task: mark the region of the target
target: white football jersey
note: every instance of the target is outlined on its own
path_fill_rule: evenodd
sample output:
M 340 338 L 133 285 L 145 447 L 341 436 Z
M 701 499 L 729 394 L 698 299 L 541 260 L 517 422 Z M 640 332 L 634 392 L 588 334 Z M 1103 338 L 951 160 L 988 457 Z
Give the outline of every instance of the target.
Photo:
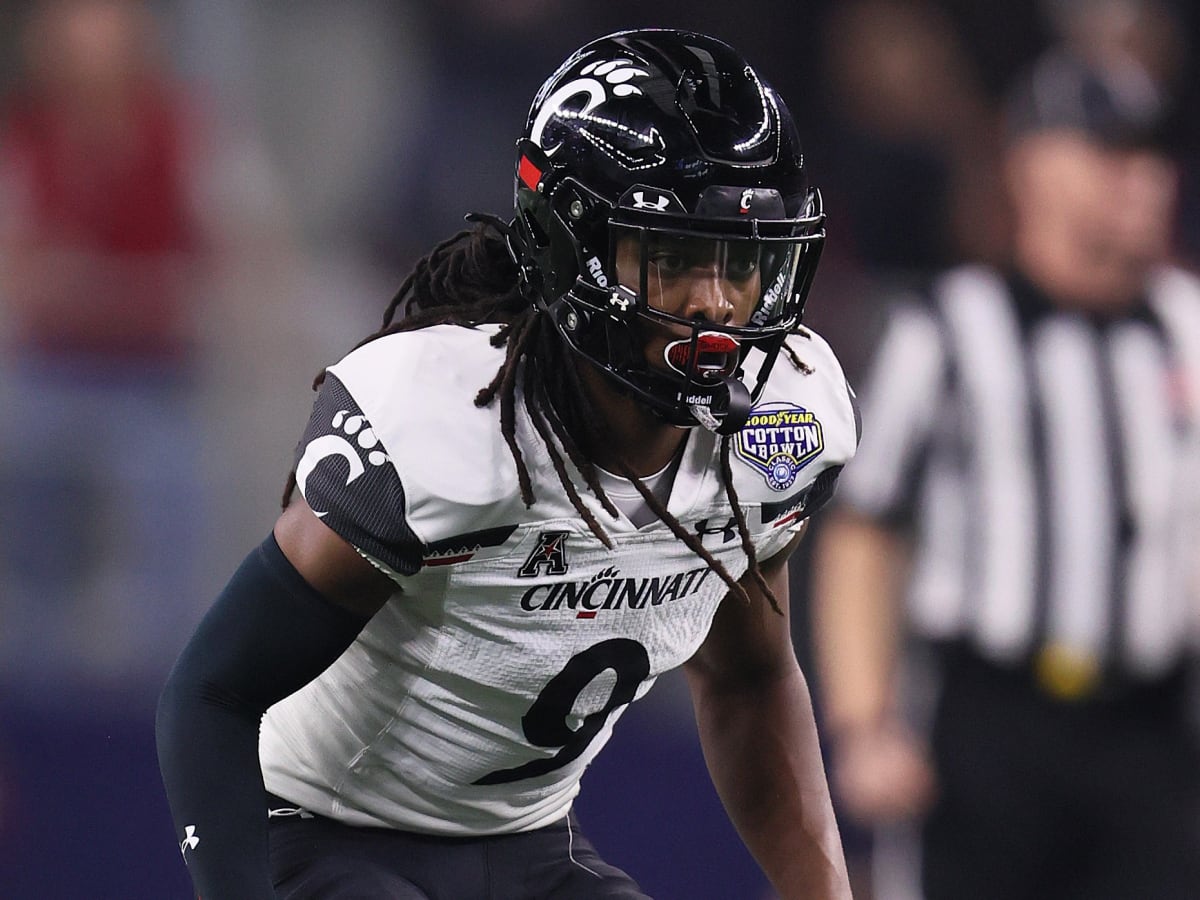
M 315 681 L 270 709 L 263 723 L 260 751 L 267 789 L 311 810 L 349 823 L 449 835 L 482 835 L 533 829 L 560 819 L 568 812 L 583 773 L 627 705 L 648 691 L 658 675 L 685 662 L 702 643 L 728 587 L 659 520 L 638 528 L 623 515 L 610 517 L 568 463 L 581 498 L 613 541 L 611 551 L 594 536 L 570 502 L 518 397 L 515 431 L 537 501 L 528 509 L 521 498 L 514 462 L 500 430 L 498 407 L 477 408 L 473 399 L 500 367 L 504 351 L 488 344 L 494 328 L 437 327 L 379 338 L 358 349 L 329 371 L 299 452 L 297 483 L 313 512 L 396 580 L 398 591 L 336 662 Z M 799 371 L 781 353 L 764 394 L 730 448 L 735 486 L 760 560 L 781 551 L 805 517 L 826 500 L 857 443 L 856 413 L 841 368 L 824 340 L 806 333 L 788 340 L 811 371 Z M 690 430 L 666 507 L 737 578 L 748 566 L 720 475 L 718 438 L 703 429 Z

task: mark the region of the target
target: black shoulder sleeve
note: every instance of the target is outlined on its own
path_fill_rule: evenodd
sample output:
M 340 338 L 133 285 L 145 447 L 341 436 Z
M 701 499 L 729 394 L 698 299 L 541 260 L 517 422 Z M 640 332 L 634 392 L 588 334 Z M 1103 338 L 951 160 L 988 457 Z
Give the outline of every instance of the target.
M 406 500 L 400 477 L 373 427 L 344 384 L 331 373 L 323 383 L 306 430 L 297 449 L 296 482 L 309 507 L 338 535 L 400 574 L 411 575 L 422 565 L 422 544 L 405 521 Z
M 329 602 L 311 587 L 289 562 L 272 536 L 246 558 L 200 624 L 170 673 L 159 700 L 156 727 L 159 762 L 182 853 L 198 893 L 206 900 L 266 900 L 275 896 L 269 873 L 266 800 L 258 754 L 259 721 L 268 707 L 307 684 L 326 668 L 351 644 L 367 621 Z

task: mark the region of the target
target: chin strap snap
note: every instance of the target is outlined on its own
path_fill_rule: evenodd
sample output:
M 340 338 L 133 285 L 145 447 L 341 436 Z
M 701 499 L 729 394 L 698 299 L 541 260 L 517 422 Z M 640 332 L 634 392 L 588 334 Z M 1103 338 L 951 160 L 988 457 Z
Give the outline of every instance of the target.
M 698 423 L 709 431 L 723 435 L 733 434 L 740 430 L 747 420 L 751 410 L 751 399 L 749 391 L 737 377 L 730 376 L 723 379 L 720 384 L 714 387 L 704 403 L 699 396 L 688 404 L 688 408 Z

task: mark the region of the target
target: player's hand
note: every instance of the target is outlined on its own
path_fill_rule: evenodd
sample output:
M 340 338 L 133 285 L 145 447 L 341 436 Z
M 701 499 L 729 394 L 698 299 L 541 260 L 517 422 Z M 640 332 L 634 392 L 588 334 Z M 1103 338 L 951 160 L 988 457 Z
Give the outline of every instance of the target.
M 839 736 L 833 755 L 832 776 L 835 792 L 843 809 L 855 820 L 868 825 L 892 823 L 918 817 L 927 810 L 935 794 L 935 778 L 926 748 L 902 723 L 889 721 L 872 727 L 848 731 Z

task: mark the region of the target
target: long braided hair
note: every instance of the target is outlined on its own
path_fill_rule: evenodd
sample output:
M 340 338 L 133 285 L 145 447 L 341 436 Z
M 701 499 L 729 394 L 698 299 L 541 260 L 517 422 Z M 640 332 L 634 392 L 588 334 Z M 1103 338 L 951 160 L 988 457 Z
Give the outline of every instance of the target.
M 530 475 L 516 438 L 517 383 L 520 372 L 524 406 L 550 457 L 563 490 L 590 530 L 610 550 L 611 539 L 580 497 L 566 467 L 569 460 L 607 513 L 615 518 L 619 514 L 599 482 L 596 469 L 581 448 L 594 445 L 603 439 L 598 411 L 592 407 L 574 360 L 551 324 L 522 293 L 504 222 L 489 216 L 472 216 L 475 225 L 440 243 L 418 261 L 387 306 L 380 329 L 360 341 L 354 349 L 391 333 L 412 331 L 440 324 L 471 325 L 500 324 L 490 343 L 506 349 L 505 359 L 492 380 L 478 391 L 474 403 L 481 408 L 498 400 L 501 430 L 516 467 L 521 495 L 527 507 L 535 502 Z M 748 594 L 727 569 L 704 547 L 698 535 L 689 532 L 622 459 L 621 468 L 654 513 L 725 582 L 731 592 L 748 602 Z M 720 473 L 753 581 L 777 613 L 782 611 L 763 575 L 733 483 L 728 435 L 720 438 Z M 283 506 L 287 508 L 297 482 L 294 468 L 283 493 Z M 789 347 L 786 352 L 794 365 L 804 367 Z M 313 382 L 314 391 L 324 382 L 325 370 Z

